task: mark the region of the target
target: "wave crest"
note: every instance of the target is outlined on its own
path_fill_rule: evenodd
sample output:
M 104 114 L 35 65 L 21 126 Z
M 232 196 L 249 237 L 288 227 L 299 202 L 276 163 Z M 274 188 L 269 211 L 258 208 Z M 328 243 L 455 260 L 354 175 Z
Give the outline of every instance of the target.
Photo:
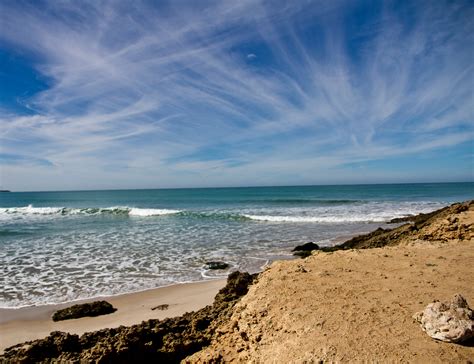
M 365 215 L 357 216 L 287 216 L 255 215 L 243 215 L 252 220 L 258 221 L 271 222 L 282 222 L 305 223 L 358 223 L 381 222 L 386 222 L 388 217 L 382 216 L 373 216 L 373 217 Z
M 135 208 L 131 208 L 128 214 L 131 216 L 139 216 L 143 217 L 150 216 L 156 216 L 172 214 L 176 214 L 181 212 L 180 210 L 164 209 L 147 209 Z
M 55 207 L 33 207 L 31 204 L 25 207 L 0 208 L 0 214 L 13 215 L 108 215 L 106 214 L 115 215 L 123 215 L 143 217 L 154 216 L 158 216 L 171 214 L 175 214 L 181 212 L 180 210 L 164 209 L 159 209 L 127 207 L 122 207 L 118 206 L 114 207 L 96 208 L 77 208 Z
M 273 204 L 283 204 L 283 205 L 287 204 L 308 205 L 322 206 L 341 205 L 355 204 L 365 202 L 361 200 L 351 199 L 325 199 L 303 198 L 276 198 L 274 199 L 269 199 L 257 200 L 259 199 L 251 200 L 247 202 L 255 202 Z

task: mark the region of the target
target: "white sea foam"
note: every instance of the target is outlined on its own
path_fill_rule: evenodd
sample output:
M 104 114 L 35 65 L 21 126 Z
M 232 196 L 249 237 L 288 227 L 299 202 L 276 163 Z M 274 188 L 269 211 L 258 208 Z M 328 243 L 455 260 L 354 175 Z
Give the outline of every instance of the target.
M 61 214 L 65 207 L 34 207 L 30 204 L 29 206 L 23 207 L 0 208 L 0 214 L 23 214 L 40 215 L 44 215 Z
M 181 210 L 165 209 L 159 209 L 141 208 L 122 206 L 118 206 L 99 208 L 77 208 L 55 207 L 34 207 L 31 205 L 24 207 L 20 207 L 0 208 L 0 216 L 6 216 L 13 215 L 17 217 L 20 216 L 26 217 L 32 215 L 55 215 L 59 216 L 76 215 L 93 215 L 110 214 L 136 216 L 141 217 L 156 216 L 179 213 Z
M 316 223 L 337 223 L 360 222 L 383 222 L 387 220 L 383 217 L 379 217 L 375 216 L 371 217 L 365 215 L 363 216 L 300 216 L 280 216 L 258 215 L 243 215 L 248 218 L 259 221 L 276 222 L 284 222 L 305 223 L 309 222 Z
M 312 208 L 312 209 L 296 207 L 283 210 L 273 209 L 263 209 L 253 212 L 245 212 L 244 216 L 250 220 L 279 223 L 314 223 L 329 224 L 352 223 L 379 223 L 386 222 L 397 217 L 404 217 L 421 213 L 426 213 L 434 210 L 442 206 L 442 204 L 429 202 L 401 202 L 397 203 L 389 202 L 373 202 L 349 207 L 345 206 L 323 207 Z
M 138 216 L 142 217 L 151 216 L 157 216 L 162 215 L 175 214 L 181 212 L 180 210 L 164 209 L 149 209 L 131 208 L 128 214 L 131 216 Z

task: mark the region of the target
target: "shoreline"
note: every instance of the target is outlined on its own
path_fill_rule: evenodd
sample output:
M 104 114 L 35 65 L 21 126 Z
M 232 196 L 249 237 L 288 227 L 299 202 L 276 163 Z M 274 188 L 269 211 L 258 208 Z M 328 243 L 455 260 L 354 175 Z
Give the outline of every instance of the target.
M 227 278 L 216 278 L 192 282 L 176 283 L 160 287 L 113 295 L 104 295 L 58 303 L 44 304 L 35 306 L 7 307 L 0 308 L 0 355 L 4 353 L 5 349 L 20 343 L 44 338 L 53 331 L 61 331 L 81 335 L 86 332 L 90 332 L 108 328 L 133 325 L 151 319 L 161 319 L 179 316 L 187 312 L 194 311 L 213 303 L 214 297 L 220 289 L 225 286 Z M 55 311 L 78 304 L 92 302 L 104 299 L 118 309 L 115 313 L 106 315 L 54 322 L 51 317 Z M 294 246 L 290 246 L 288 256 L 266 262 L 257 273 L 260 273 L 277 261 L 289 261 L 301 259 L 292 255 L 291 250 Z M 335 246 L 359 234 L 347 234 L 332 238 L 328 246 Z M 161 304 L 168 304 L 169 308 L 165 310 L 151 310 L 151 308 Z M 203 289 L 196 293 L 197 288 Z
M 40 308 L 44 308 L 52 306 L 58 307 L 55 309 L 59 309 L 73 305 L 85 303 L 102 300 L 108 300 L 116 297 L 142 293 L 147 291 L 151 291 L 159 289 L 182 285 L 202 283 L 210 282 L 220 280 L 224 280 L 225 282 L 226 277 L 202 277 L 207 279 L 192 281 L 176 282 L 161 286 L 150 288 L 140 289 L 135 291 L 125 292 L 107 295 L 108 294 L 94 296 L 85 298 L 79 298 L 68 301 L 63 302 L 49 303 L 43 303 L 35 305 L 27 305 L 16 307 L 0 307 L 0 323 L 4 322 L 3 321 L 1 316 L 3 311 L 8 312 L 18 310 L 23 310 Z
M 84 333 L 102 329 L 133 325 L 151 319 L 162 319 L 170 317 L 180 316 L 186 312 L 195 311 L 212 303 L 217 292 L 225 286 L 226 278 L 213 280 L 176 284 L 137 292 L 105 297 L 98 297 L 65 303 L 17 308 L 0 308 L 0 353 L 3 353 L 6 348 L 27 341 L 39 339 L 46 337 L 53 331 L 61 331 L 79 335 Z M 111 314 L 94 317 L 87 317 L 56 322 L 52 321 L 51 316 L 56 310 L 76 304 L 95 301 L 104 298 L 118 310 Z M 170 305 L 167 310 L 152 310 L 152 308 L 162 304 Z
M 217 278 L 192 282 L 174 283 L 169 285 L 113 295 L 104 295 L 58 303 L 44 304 L 36 306 L 8 307 L 0 307 L 0 356 L 9 347 L 23 342 L 45 338 L 53 331 L 61 331 L 73 334 L 83 335 L 83 333 L 121 326 L 130 326 L 151 319 L 161 319 L 180 316 L 186 312 L 194 311 L 211 304 L 219 289 L 225 286 L 226 278 Z M 92 302 L 104 299 L 118 309 L 115 313 L 106 315 L 54 322 L 51 317 L 55 311 L 77 304 Z M 299 260 L 300 258 L 292 255 L 291 250 L 294 246 L 288 246 L 288 257 L 271 260 L 266 262 L 257 273 L 261 273 L 275 262 Z M 334 247 L 359 234 L 344 234 L 331 239 L 329 247 Z M 151 310 L 151 308 L 161 304 L 169 304 L 169 308 L 165 310 Z M 194 292 L 196 287 L 203 287 L 204 291 L 200 293 Z M 178 303 L 163 302 L 167 299 Z M 138 308 L 139 312 L 129 312 Z
M 86 298 L 79 298 L 64 302 L 44 303 L 34 305 L 26 305 L 15 307 L 0 307 L 0 324 L 11 320 L 3 318 L 5 314 L 19 310 L 26 311 L 40 309 L 45 311 L 49 307 L 55 307 L 55 311 L 72 305 L 85 303 L 102 300 L 109 300 L 116 297 L 137 294 L 149 291 L 176 286 L 201 283 L 205 283 L 215 281 L 225 281 L 227 277 L 232 271 L 228 271 L 226 276 L 222 276 L 218 277 L 202 275 L 203 279 L 192 281 L 176 282 L 157 287 L 141 289 L 134 291 L 112 294 L 99 295 Z M 296 245 L 305 243 L 308 241 L 301 241 L 280 249 L 280 253 L 275 253 L 267 258 L 255 258 L 266 262 L 260 266 L 258 270 L 251 273 L 261 273 L 269 266 L 276 261 L 300 259 L 292 254 L 292 250 Z M 372 229 L 360 232 L 338 235 L 329 239 L 323 239 L 322 242 L 316 241 L 312 241 L 324 248 L 330 248 L 341 244 L 350 239 L 360 235 L 368 234 Z M 387 222 L 383 225 L 390 225 L 394 227 L 401 224 L 391 224 Z M 286 251 L 285 256 L 281 251 Z

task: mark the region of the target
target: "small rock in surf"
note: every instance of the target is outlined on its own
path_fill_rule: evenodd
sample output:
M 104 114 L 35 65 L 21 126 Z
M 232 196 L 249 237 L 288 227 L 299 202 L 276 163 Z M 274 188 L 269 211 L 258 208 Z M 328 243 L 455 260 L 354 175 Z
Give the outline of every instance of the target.
M 229 264 L 224 262 L 218 261 L 212 261 L 210 262 L 206 262 L 206 268 L 212 270 L 218 270 L 225 269 L 229 268 Z

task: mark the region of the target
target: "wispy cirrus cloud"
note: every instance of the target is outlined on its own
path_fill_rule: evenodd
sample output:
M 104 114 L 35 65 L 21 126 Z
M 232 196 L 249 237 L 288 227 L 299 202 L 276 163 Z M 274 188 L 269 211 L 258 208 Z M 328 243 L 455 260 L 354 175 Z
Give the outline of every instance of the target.
M 39 165 L 26 169 L 23 163 L 2 163 L 2 183 L 11 188 L 34 189 L 309 183 L 351 182 L 360 180 L 347 165 L 377 160 L 390 160 L 455 149 L 462 153 L 472 147 L 474 136 L 473 124 L 472 7 L 469 3 L 417 2 L 400 4 L 396 2 L 355 3 L 346 1 L 270 2 L 249 0 L 236 2 L 174 2 L 157 4 L 144 1 L 131 4 L 119 1 L 12 2 L 0 4 L 2 16 L 1 48 L 19 57 L 26 58 L 39 75 L 48 81 L 48 87 L 22 102 L 25 112 L 19 113 L 8 101 L 1 104 L 0 129 L 0 152 L 25 156 L 50 161 L 53 166 Z M 458 164 L 460 178 L 472 178 L 472 166 Z M 384 171 L 374 171 L 369 174 L 383 180 Z M 80 184 L 86 175 L 96 183 Z M 434 166 L 439 156 L 435 154 L 427 164 Z M 35 174 L 34 184 L 26 178 Z

